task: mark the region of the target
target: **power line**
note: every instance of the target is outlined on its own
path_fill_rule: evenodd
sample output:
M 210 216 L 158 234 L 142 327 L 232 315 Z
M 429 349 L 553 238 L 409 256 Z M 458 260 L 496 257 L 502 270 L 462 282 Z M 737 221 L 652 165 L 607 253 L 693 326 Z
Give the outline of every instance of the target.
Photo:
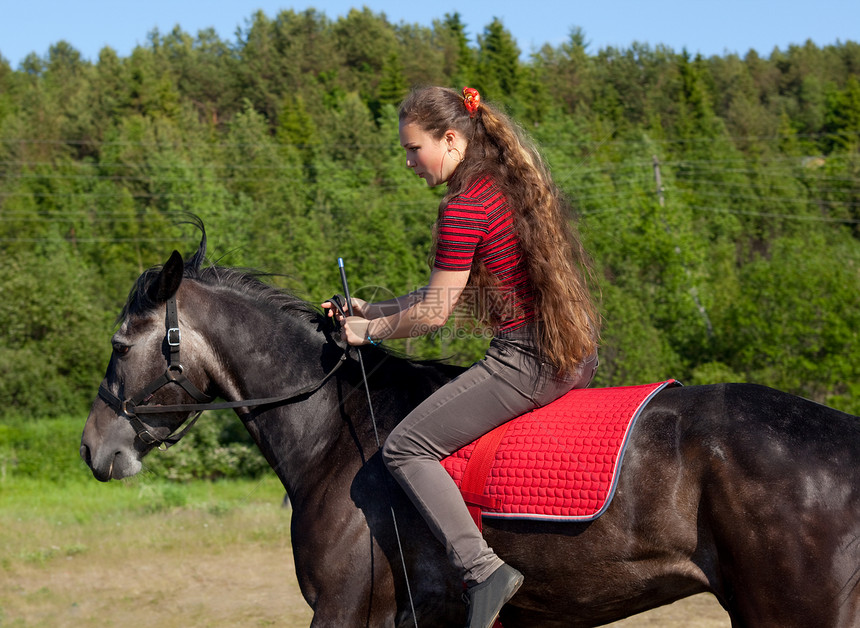
M 43 244 L 52 243 L 74 244 L 85 243 L 105 244 L 108 243 L 146 243 L 181 242 L 180 238 L 92 238 L 71 237 L 67 238 L 0 238 L 0 243 L 39 243 Z
M 709 179 L 699 179 L 689 178 L 685 176 L 679 178 L 676 174 L 676 180 L 683 184 L 721 188 L 725 188 L 729 187 L 739 189 L 743 189 L 747 188 L 754 189 L 765 187 L 769 190 L 778 190 L 797 191 L 799 186 L 788 186 L 774 185 L 770 183 L 760 184 L 735 182 L 717 181 Z M 860 194 L 860 188 L 824 187 L 816 185 L 814 191 L 823 193 L 830 192 L 839 193 Z M 803 181 L 798 181 L 798 185 L 803 185 Z
M 782 214 L 770 212 L 758 212 L 742 210 L 736 210 L 720 208 L 691 205 L 687 205 L 690 209 L 698 211 L 705 211 L 717 213 L 737 214 L 768 218 L 775 218 L 779 219 L 831 223 L 854 224 L 860 224 L 860 219 L 836 218 L 832 218 L 820 216 L 810 216 L 787 214 Z
M 860 137 L 860 131 L 845 131 L 838 133 L 819 133 L 759 136 L 700 136 L 684 138 L 656 138 L 645 135 L 635 138 L 594 139 L 570 141 L 554 140 L 545 140 L 541 142 L 541 147 L 600 146 L 613 146 L 642 145 L 646 143 L 654 145 L 665 145 L 712 144 L 717 142 L 746 143 L 752 142 L 763 143 L 779 143 L 790 139 L 805 140 L 843 139 L 847 137 Z M 301 143 L 283 142 L 273 139 L 265 142 L 193 141 L 178 142 L 170 140 L 163 142 L 150 142 L 125 140 L 69 139 L 46 139 L 26 138 L 1 138 L 0 144 L 14 145 L 19 143 L 24 145 L 129 147 L 183 148 L 192 147 L 221 148 L 233 148 L 290 147 L 300 149 L 317 149 L 321 146 L 316 143 Z M 351 144 L 341 143 L 340 146 L 351 148 L 389 148 L 392 144 L 383 141 L 364 144 Z

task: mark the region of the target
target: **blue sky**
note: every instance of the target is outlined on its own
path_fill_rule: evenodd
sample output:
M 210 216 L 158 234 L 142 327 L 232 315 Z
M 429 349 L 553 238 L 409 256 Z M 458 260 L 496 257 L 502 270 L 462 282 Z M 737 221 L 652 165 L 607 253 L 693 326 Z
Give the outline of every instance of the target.
M 523 0 L 515 1 L 499 0 L 439 0 L 415 2 L 400 0 L 319 0 L 315 2 L 207 0 L 0 0 L 0 53 L 15 69 L 31 51 L 43 57 L 51 45 L 64 39 L 91 61 L 105 45 L 113 48 L 122 56 L 127 56 L 135 46 L 146 42 L 147 34 L 155 27 L 165 34 L 178 25 L 193 36 L 200 30 L 212 26 L 223 40 L 233 41 L 235 33 L 258 8 L 272 18 L 281 10 L 314 8 L 333 19 L 346 14 L 350 8 L 366 6 L 376 13 L 384 13 L 392 23 L 416 23 L 428 26 L 448 13 L 459 12 L 473 42 L 494 17 L 499 17 L 526 54 L 546 43 L 556 46 L 567 40 L 572 27 L 581 27 L 591 45 L 588 50 L 591 54 L 607 46 L 626 48 L 635 42 L 666 45 L 679 52 L 682 48 L 708 56 L 735 52 L 743 56 L 750 48 L 767 57 L 775 47 L 782 50 L 810 39 L 819 46 L 848 41 L 860 42 L 860 0 L 588 0 Z

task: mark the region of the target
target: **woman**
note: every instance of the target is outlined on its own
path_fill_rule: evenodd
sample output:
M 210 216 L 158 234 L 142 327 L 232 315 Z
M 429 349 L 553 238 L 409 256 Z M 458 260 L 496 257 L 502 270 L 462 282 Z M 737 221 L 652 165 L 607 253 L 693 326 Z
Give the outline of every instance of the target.
M 478 91 L 465 87 L 462 95 L 448 88 L 431 87 L 414 90 L 400 106 L 400 142 L 406 151 L 407 165 L 430 186 L 448 184 L 434 232 L 433 268 L 427 286 L 395 300 L 370 304 L 353 299 L 354 316 L 345 317 L 344 330 L 348 344 L 357 345 L 423 334 L 443 326 L 466 289 L 476 317 L 495 332 L 485 357 L 419 405 L 389 434 L 382 451 L 384 462 L 442 543 L 452 563 L 462 570 L 467 586 L 469 626 L 491 627 L 503 606 L 522 585 L 523 575 L 493 554 L 474 523 L 457 488 L 438 461 L 501 424 L 553 400 L 572 389 L 589 385 L 597 365 L 598 316 L 587 286 L 588 257 L 568 227 L 562 199 L 536 149 L 504 114 L 480 101 Z

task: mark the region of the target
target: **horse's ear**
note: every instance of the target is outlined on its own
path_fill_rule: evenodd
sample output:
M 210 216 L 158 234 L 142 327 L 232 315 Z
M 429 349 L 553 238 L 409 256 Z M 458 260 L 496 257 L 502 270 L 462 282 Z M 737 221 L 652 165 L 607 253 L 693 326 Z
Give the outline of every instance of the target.
M 148 295 L 155 303 L 160 303 L 164 302 L 176 293 L 182 281 L 184 269 L 184 262 L 182 256 L 178 251 L 174 250 L 169 259 L 164 265 L 156 279 L 149 288 Z

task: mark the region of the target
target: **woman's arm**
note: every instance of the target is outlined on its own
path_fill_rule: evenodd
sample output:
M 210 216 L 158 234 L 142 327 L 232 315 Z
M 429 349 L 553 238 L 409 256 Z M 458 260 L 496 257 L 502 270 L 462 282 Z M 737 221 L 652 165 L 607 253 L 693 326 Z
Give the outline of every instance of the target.
M 384 301 L 370 303 L 356 297 L 351 297 L 350 302 L 355 315 L 364 318 L 371 319 L 375 319 L 396 314 L 421 301 L 423 293 L 428 288 L 426 286 L 405 295 Z M 335 316 L 336 310 L 330 301 L 326 301 L 321 304 L 323 308 L 328 310 L 328 316 L 331 317 Z
M 391 338 L 406 338 L 427 334 L 444 325 L 452 312 L 468 281 L 470 271 L 449 271 L 433 269 L 428 285 L 410 294 L 385 302 L 369 304 L 362 308 L 362 316 L 347 316 L 344 327 L 349 344 L 357 345 L 367 343 L 369 338 L 375 341 Z
M 359 312 L 362 317 L 370 319 L 376 319 L 397 314 L 420 302 L 423 298 L 423 295 L 429 286 L 425 286 L 421 288 L 402 296 L 384 301 L 370 303 L 366 303 Z

